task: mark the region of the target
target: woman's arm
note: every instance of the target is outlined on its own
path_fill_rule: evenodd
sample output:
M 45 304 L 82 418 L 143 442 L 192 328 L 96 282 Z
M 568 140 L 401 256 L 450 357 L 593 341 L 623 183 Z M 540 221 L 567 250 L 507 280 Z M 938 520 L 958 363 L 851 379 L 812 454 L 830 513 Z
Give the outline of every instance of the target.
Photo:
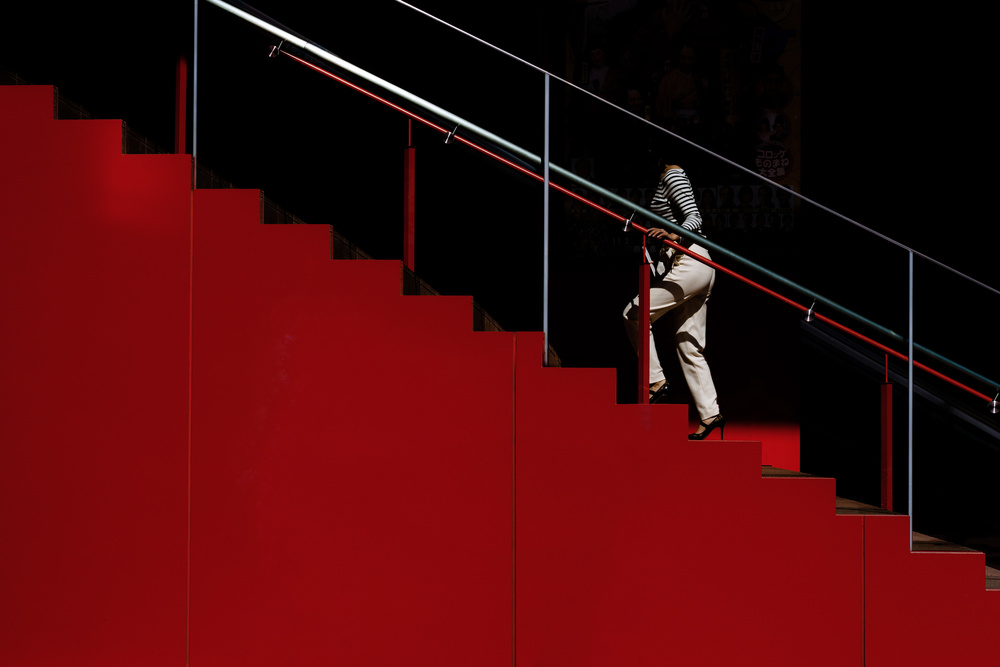
M 667 167 L 662 176 L 656 192 L 650 205 L 652 211 L 675 222 L 690 231 L 701 233 L 702 219 L 697 207 L 692 187 L 684 172 L 679 167 L 672 165 Z M 675 214 L 680 219 L 675 219 Z

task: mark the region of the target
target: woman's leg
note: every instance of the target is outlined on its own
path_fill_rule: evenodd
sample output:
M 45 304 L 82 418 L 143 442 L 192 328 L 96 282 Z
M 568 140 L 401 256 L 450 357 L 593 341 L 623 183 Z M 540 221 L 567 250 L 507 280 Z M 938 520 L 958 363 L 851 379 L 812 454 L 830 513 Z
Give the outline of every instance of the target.
M 683 281 L 691 297 L 678 307 L 673 316 L 675 327 L 675 343 L 679 361 L 700 419 L 704 421 L 719 414 L 717 394 L 711 372 L 704 353 L 706 343 L 707 305 L 714 284 L 715 270 L 689 257 L 682 257 L 674 268 L 678 280 Z M 704 257 L 711 259 L 706 249 L 696 245 L 691 250 Z
M 654 280 L 650 288 L 650 328 L 646 336 L 649 347 L 649 381 L 651 385 L 661 381 L 665 378 L 657 353 L 651 329 L 653 323 L 680 303 L 679 299 L 683 299 L 683 291 L 672 283 L 667 283 L 664 276 Z M 623 315 L 626 332 L 634 350 L 638 353 L 639 332 L 639 297 L 637 296 L 625 308 Z
M 653 384 L 665 379 L 661 364 L 658 358 L 651 330 L 651 326 L 662 316 L 693 298 L 707 298 L 714 281 L 714 269 L 688 257 L 681 255 L 674 259 L 670 269 L 665 275 L 654 279 L 650 287 L 650 330 L 647 335 L 650 353 L 649 382 Z M 627 335 L 634 349 L 638 352 L 638 304 L 638 296 L 624 309 L 623 316 Z M 707 256 L 707 250 L 694 245 L 700 255 Z
M 709 365 L 704 355 L 706 336 L 707 310 L 707 296 L 693 298 L 680 305 L 675 313 L 677 325 L 675 340 L 678 357 L 683 373 L 700 419 L 704 421 L 719 414 L 717 395 Z

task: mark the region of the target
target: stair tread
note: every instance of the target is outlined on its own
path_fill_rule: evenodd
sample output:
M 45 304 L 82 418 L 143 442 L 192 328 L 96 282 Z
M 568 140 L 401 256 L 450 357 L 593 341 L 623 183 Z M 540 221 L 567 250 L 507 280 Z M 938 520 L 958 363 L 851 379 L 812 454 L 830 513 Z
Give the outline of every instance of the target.
M 837 497 L 836 502 L 837 515 L 894 515 L 898 513 L 876 506 L 845 498 Z
M 986 569 L 986 588 L 990 590 L 1000 590 L 1000 569 L 987 566 Z
M 778 468 L 770 465 L 762 465 L 762 477 L 816 477 L 813 475 L 806 473 Z
M 954 552 L 979 553 L 979 550 L 949 542 L 945 540 L 916 532 L 912 532 L 912 552 Z M 841 516 L 858 515 L 904 515 L 875 506 L 838 496 L 836 500 L 836 513 Z M 798 471 L 786 470 L 767 465 L 762 465 L 762 476 L 766 478 L 808 478 L 817 476 Z M 985 572 L 986 588 L 992 590 L 1000 590 L 1000 570 L 986 565 Z
M 838 515 L 891 515 L 897 513 L 858 501 L 837 496 L 836 501 L 836 511 Z M 817 476 L 804 472 L 781 469 L 768 465 L 762 465 L 762 476 L 766 478 L 812 478 Z

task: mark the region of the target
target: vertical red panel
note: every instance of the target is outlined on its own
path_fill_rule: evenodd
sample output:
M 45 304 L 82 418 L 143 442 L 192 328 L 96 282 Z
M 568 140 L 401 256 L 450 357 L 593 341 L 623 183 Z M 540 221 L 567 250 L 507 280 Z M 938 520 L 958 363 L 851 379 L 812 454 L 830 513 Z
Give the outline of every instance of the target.
M 910 552 L 909 516 L 865 516 L 865 585 L 866 667 L 885 667 L 903 664 L 996 665 L 997 659 L 994 637 L 1000 613 L 1000 591 L 985 590 L 985 555 L 974 551 L 946 552 Z
M 541 337 L 518 333 L 517 398 L 517 659 L 519 664 L 574 665 L 744 664 L 845 666 L 861 664 L 861 520 L 835 517 L 833 480 L 761 480 L 759 446 L 755 443 L 730 441 L 688 442 L 685 405 L 615 405 L 603 397 L 612 392 L 613 376 L 587 369 L 540 369 L 537 360 Z
M 742 420 L 731 424 L 727 424 L 726 433 L 732 433 L 736 439 L 745 439 L 752 438 L 761 440 L 762 448 L 762 464 L 791 471 L 800 471 L 800 428 L 798 422 L 758 422 Z
M 406 297 L 399 295 L 399 262 L 337 262 L 327 259 L 326 227 L 257 225 L 257 192 L 198 190 L 196 196 L 194 296 L 192 660 L 206 665 L 343 664 L 510 665 L 512 649 L 512 334 L 472 333 L 470 298 Z
M 0 178 L 0 338 L 0 592 L 0 664 L 108 664 L 179 665 L 185 658 L 188 325 L 190 160 L 182 156 L 122 156 L 120 121 L 52 121 L 52 87 L 0 87 L 0 125 L 3 145 Z

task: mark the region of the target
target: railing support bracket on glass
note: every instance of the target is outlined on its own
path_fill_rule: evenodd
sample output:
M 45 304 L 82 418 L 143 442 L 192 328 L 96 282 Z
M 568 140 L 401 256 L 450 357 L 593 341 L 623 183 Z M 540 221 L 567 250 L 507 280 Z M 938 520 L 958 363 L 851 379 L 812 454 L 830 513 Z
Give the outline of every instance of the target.
M 812 303 L 807 311 L 804 317 L 804 321 L 808 323 L 812 322 L 814 319 L 814 310 L 816 303 L 814 299 Z
M 633 220 L 635 216 L 635 211 L 633 211 L 632 215 L 626 220 L 623 231 L 628 232 L 632 226 Z

